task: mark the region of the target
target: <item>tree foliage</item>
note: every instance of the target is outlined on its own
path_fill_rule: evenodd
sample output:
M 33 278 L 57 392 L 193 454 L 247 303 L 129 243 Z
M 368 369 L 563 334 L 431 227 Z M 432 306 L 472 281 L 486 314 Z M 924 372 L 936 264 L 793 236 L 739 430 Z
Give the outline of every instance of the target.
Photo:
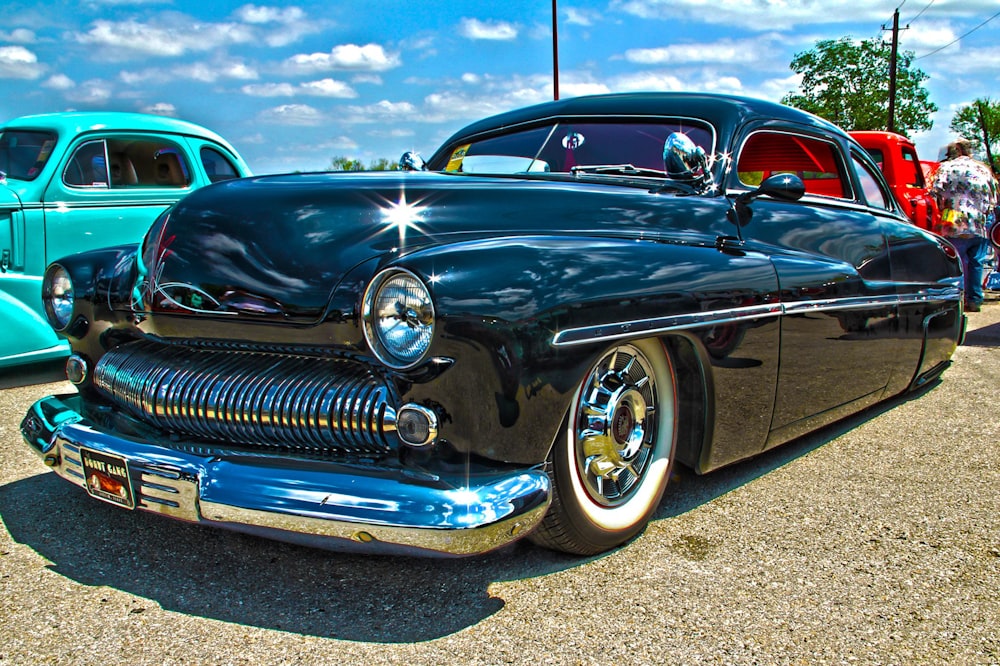
M 992 166 L 996 172 L 1000 166 L 1000 101 L 993 101 L 988 98 L 975 100 L 971 103 L 959 109 L 953 117 L 950 126 L 952 131 L 968 139 L 971 143 L 975 152 L 993 162 Z
M 791 69 L 802 76 L 799 93 L 791 93 L 782 98 L 783 103 L 814 113 L 848 130 L 885 130 L 888 126 L 891 45 L 880 39 L 863 40 L 859 44 L 847 37 L 837 40 L 820 40 L 813 49 L 796 54 L 790 65 Z M 929 116 L 938 109 L 929 99 L 929 92 L 921 84 L 930 77 L 921 70 L 911 67 L 913 52 L 897 51 L 895 130 L 903 134 L 913 131 L 929 130 L 933 123 Z
M 385 158 L 381 158 L 371 161 L 367 166 L 360 160 L 343 156 L 333 157 L 328 171 L 389 171 L 398 170 L 398 162 Z

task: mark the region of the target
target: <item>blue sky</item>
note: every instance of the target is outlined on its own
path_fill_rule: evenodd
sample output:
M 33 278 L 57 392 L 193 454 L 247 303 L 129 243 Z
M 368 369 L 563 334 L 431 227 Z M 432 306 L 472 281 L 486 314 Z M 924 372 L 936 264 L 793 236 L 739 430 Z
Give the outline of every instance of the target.
M 336 155 L 362 159 L 395 158 L 412 148 L 427 156 L 450 134 L 478 117 L 552 99 L 551 0 L 322 0 L 247 3 L 215 0 L 94 0 L 74 2 L 6 2 L 0 10 L 0 120 L 27 114 L 75 109 L 141 111 L 179 117 L 208 126 L 234 143 L 256 173 L 325 169 Z M 727 92 L 778 100 L 797 85 L 789 64 L 795 53 L 812 48 L 818 39 L 888 37 L 894 9 L 900 7 L 900 47 L 917 55 L 915 65 L 930 75 L 927 87 L 939 108 L 932 131 L 914 137 L 922 157 L 932 160 L 951 137 L 947 127 L 957 107 L 978 97 L 1000 97 L 1000 0 L 558 0 L 560 96 L 636 90 L 686 90 Z

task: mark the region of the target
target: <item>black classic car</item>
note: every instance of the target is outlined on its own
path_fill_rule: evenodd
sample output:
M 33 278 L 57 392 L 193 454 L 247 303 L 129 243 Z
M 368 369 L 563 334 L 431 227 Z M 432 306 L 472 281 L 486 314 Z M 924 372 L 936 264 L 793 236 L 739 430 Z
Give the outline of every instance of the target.
M 79 392 L 40 399 L 21 422 L 25 440 L 57 474 L 114 505 L 314 545 L 388 553 L 470 556 L 526 536 L 544 546 L 577 554 L 595 554 L 627 542 L 643 529 L 658 506 L 675 462 L 701 473 L 744 459 L 934 379 L 944 370 L 964 331 L 960 265 L 949 243 L 908 223 L 872 159 L 848 134 L 815 117 L 777 104 L 729 96 L 651 93 L 586 97 L 552 102 L 486 119 L 457 132 L 427 162 L 406 154 L 401 172 L 274 175 L 218 183 L 192 193 L 159 217 L 140 244 L 71 255 L 49 266 L 42 291 L 51 324 L 73 344 L 66 373 Z

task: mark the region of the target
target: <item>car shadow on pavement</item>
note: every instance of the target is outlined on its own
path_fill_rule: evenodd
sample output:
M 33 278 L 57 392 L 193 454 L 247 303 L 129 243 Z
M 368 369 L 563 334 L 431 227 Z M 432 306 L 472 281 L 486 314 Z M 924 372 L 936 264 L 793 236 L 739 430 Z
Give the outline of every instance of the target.
M 915 391 L 892 398 L 772 449 L 747 460 L 716 470 L 702 476 L 685 467 L 676 468 L 672 473 L 671 481 L 653 520 L 666 519 L 681 515 L 768 474 L 821 447 L 858 426 L 906 402 L 920 398 L 940 384 L 940 379 L 935 379 Z
M 106 586 L 137 596 L 128 612 L 141 613 L 159 606 L 168 611 L 298 634 L 365 642 L 394 643 L 434 640 L 476 625 L 502 609 L 505 601 L 488 593 L 494 581 L 536 577 L 577 565 L 582 561 L 519 542 L 478 558 L 448 559 L 360 555 L 332 552 L 179 522 L 153 514 L 125 511 L 93 499 L 54 474 L 43 473 L 0 486 L 0 516 L 14 540 L 35 550 L 53 572 L 86 586 Z
M 968 331 L 963 342 L 963 346 L 988 347 L 1000 347 L 1000 323 L 995 323 L 983 327 Z
M 490 593 L 491 583 L 537 577 L 579 566 L 596 558 L 574 557 L 541 549 L 524 540 L 479 557 L 448 559 L 360 555 L 327 551 L 174 521 L 152 514 L 125 511 L 90 498 L 52 473 L 42 473 L 0 486 L 0 516 L 14 540 L 35 550 L 53 572 L 85 586 L 107 586 L 135 596 L 129 613 L 142 613 L 156 605 L 170 611 L 257 627 L 320 637 L 388 644 L 432 640 L 472 627 L 503 609 L 504 600 Z M 909 398 L 898 398 L 756 457 L 701 477 L 686 469 L 677 470 L 655 519 L 666 519 L 694 509 L 795 460 L 867 420 Z

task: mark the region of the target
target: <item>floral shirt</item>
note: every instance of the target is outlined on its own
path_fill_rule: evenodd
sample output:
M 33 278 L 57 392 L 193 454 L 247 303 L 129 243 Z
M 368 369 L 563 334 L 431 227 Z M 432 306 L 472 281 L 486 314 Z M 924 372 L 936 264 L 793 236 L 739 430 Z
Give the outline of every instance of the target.
M 940 235 L 950 237 L 986 236 L 993 221 L 994 209 L 1000 200 L 1000 186 L 988 167 L 968 156 L 961 156 L 942 163 L 936 173 L 931 188 L 931 193 L 937 198 L 941 212 L 941 220 L 933 230 Z

